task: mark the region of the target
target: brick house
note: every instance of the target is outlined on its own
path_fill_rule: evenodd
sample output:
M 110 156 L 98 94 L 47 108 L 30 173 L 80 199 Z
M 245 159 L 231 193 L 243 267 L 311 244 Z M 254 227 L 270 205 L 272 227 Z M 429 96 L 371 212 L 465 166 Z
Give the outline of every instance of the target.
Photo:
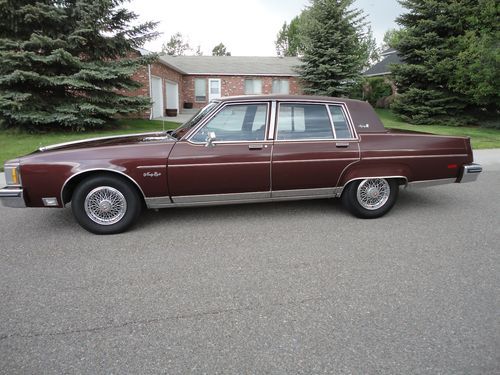
M 165 116 L 167 108 L 181 112 L 186 108 L 202 108 L 211 100 L 226 96 L 279 93 L 296 95 L 301 93 L 295 68 L 300 62 L 296 57 L 247 57 L 225 56 L 174 56 L 162 55 L 157 62 L 142 68 L 135 73 L 134 79 L 142 83 L 142 87 L 130 94 L 151 97 L 153 104 L 152 109 L 142 114 L 144 118 L 156 118 Z M 141 54 L 149 53 L 144 50 L 138 50 Z

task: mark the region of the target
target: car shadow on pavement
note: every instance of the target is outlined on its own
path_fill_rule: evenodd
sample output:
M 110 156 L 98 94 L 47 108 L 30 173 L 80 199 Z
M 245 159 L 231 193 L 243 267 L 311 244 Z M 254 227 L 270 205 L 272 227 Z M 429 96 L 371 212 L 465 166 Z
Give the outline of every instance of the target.
M 170 221 L 174 222 L 183 221 L 187 223 L 201 220 L 225 222 L 223 221 L 246 220 L 258 220 L 263 217 L 274 220 L 278 220 L 295 216 L 301 217 L 313 214 L 316 215 L 326 215 L 336 217 L 344 217 L 349 215 L 343 208 L 340 199 L 321 199 L 317 200 L 313 200 L 282 202 L 259 203 L 198 207 L 168 208 L 157 210 L 145 210 L 141 216 L 140 223 L 137 227 L 150 225 L 160 221 L 162 225 Z
M 320 199 L 312 200 L 247 204 L 178 208 L 168 208 L 156 210 L 145 209 L 142 213 L 138 222 L 133 229 L 161 227 L 173 223 L 186 225 L 216 222 L 221 223 L 239 221 L 258 221 L 264 218 L 268 220 L 275 221 L 288 219 L 309 217 L 326 218 L 339 221 L 356 220 L 343 206 L 340 199 Z M 405 215 L 405 212 L 411 213 L 415 210 L 434 208 L 446 208 L 454 204 L 456 197 L 449 194 L 440 187 L 424 189 L 401 189 L 398 200 L 390 215 Z M 58 231 L 78 231 L 82 230 L 73 217 L 70 204 L 64 209 L 57 210 L 53 209 L 36 210 L 36 214 L 40 215 L 37 225 L 56 227 Z

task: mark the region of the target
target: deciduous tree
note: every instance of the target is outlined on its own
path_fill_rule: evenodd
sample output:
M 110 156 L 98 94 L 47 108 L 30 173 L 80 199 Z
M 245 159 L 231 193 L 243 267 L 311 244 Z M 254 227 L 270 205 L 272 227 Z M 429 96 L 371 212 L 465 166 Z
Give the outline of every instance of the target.
M 231 56 L 231 54 L 227 49 L 223 43 L 220 43 L 214 47 L 212 51 L 212 56 Z
M 189 43 L 185 41 L 184 36 L 179 32 L 178 32 L 171 36 L 169 41 L 163 44 L 162 49 L 162 53 L 166 53 L 167 55 L 176 56 L 180 56 L 184 54 L 191 49 Z

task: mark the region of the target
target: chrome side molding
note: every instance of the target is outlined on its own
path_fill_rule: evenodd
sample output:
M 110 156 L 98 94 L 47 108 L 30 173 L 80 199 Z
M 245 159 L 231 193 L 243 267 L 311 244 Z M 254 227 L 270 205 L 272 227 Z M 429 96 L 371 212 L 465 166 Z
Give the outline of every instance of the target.
M 455 183 L 456 182 L 456 178 L 445 178 L 447 179 L 426 180 L 417 181 L 409 182 L 407 186 L 409 188 L 415 188 L 426 187 L 437 186 L 446 184 Z

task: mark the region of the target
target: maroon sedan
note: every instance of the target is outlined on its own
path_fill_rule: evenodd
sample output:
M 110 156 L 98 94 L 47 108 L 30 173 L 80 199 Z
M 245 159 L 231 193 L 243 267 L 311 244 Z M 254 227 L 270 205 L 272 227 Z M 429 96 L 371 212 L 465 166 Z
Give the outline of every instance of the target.
M 469 138 L 387 131 L 369 104 L 360 101 L 323 97 L 290 96 L 227 97 L 209 104 L 189 121 L 173 131 L 101 138 L 67 143 L 44 147 L 29 155 L 5 163 L 7 186 L 0 191 L 0 198 L 7 207 L 63 207 L 70 202 L 76 220 L 86 229 L 94 233 L 105 234 L 123 232 L 135 222 L 143 208 L 162 208 L 340 197 L 351 213 L 362 218 L 377 218 L 388 212 L 396 202 L 399 187 L 411 184 L 437 184 L 474 181 L 482 170 L 480 165 L 474 164 Z

